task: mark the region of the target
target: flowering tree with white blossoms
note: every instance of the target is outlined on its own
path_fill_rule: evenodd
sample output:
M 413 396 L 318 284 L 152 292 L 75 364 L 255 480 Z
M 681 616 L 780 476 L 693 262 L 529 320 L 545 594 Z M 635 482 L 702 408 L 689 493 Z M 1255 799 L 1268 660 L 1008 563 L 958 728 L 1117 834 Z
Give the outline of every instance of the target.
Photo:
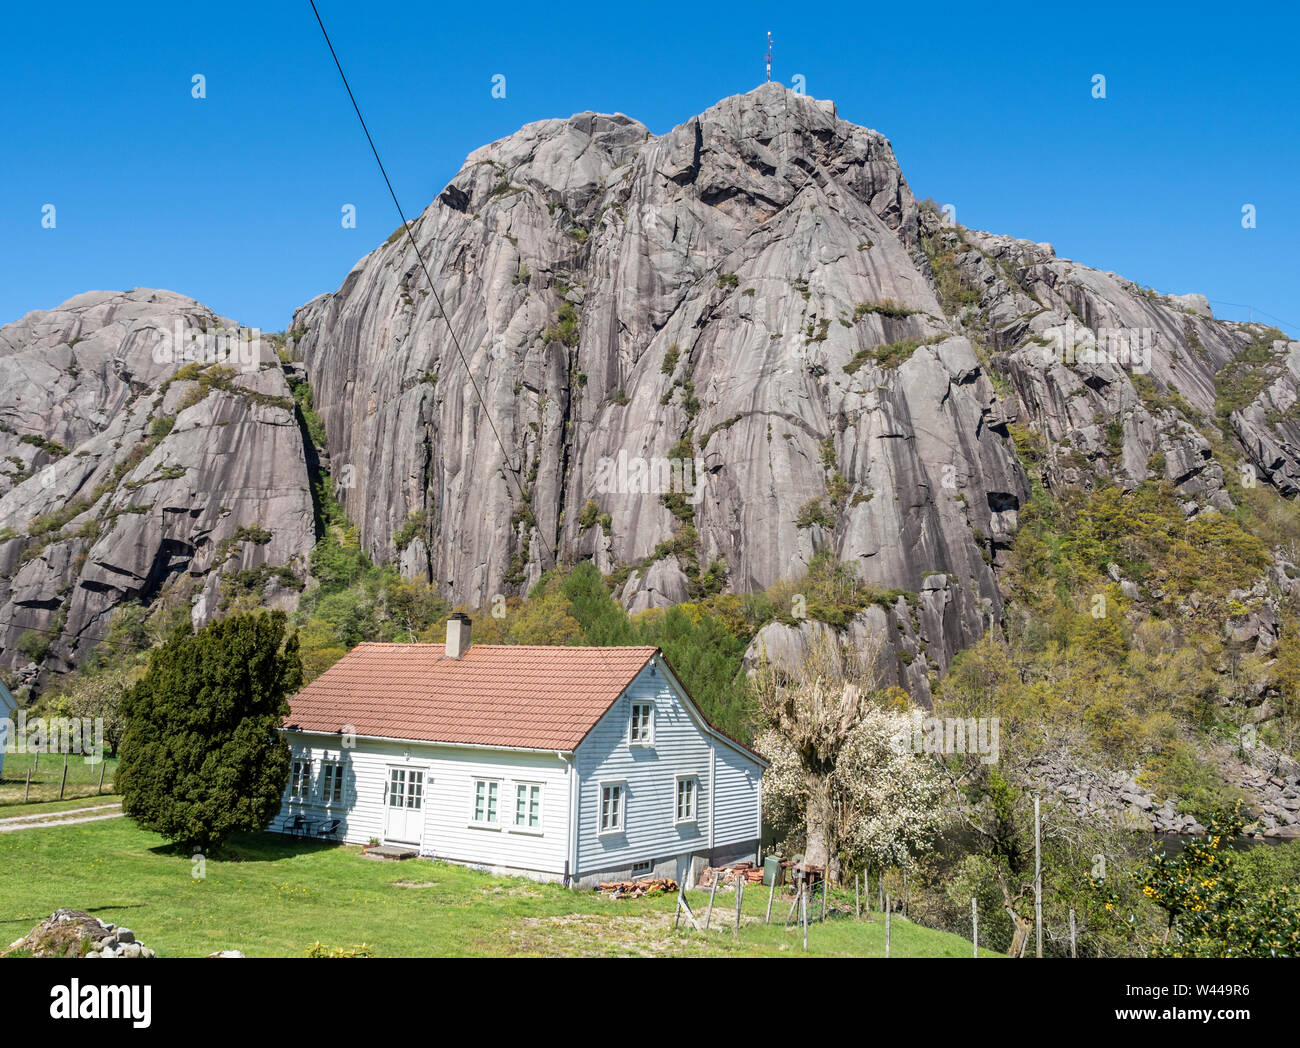
M 941 799 L 945 785 L 932 758 L 910 750 L 911 720 L 897 707 L 898 689 L 893 697 L 876 689 L 878 640 L 864 650 L 851 650 L 829 628 L 815 631 L 795 665 L 783 669 L 764 663 L 755 674 L 755 685 L 768 726 L 755 745 L 772 763 L 764 778 L 764 815 L 795 847 L 802 841 L 805 862 L 825 866 L 831 883 L 839 883 L 842 868 L 876 864 L 902 864 L 909 853 L 925 850 L 945 819 Z

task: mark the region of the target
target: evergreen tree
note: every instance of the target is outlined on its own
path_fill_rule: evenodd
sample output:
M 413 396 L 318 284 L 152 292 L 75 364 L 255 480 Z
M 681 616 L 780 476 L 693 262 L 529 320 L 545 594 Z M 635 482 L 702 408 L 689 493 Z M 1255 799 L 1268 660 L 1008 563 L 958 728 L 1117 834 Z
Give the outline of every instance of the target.
M 185 626 L 154 653 L 146 674 L 121 699 L 125 728 L 117 779 L 125 812 L 142 826 L 168 838 L 207 849 L 217 846 L 232 833 L 264 829 L 277 813 L 289 773 L 290 749 L 278 730 L 289 711 L 287 697 L 301 686 L 302 674 L 296 634 L 285 640 L 286 616 L 280 611 L 236 616 L 212 624 L 195 634 Z

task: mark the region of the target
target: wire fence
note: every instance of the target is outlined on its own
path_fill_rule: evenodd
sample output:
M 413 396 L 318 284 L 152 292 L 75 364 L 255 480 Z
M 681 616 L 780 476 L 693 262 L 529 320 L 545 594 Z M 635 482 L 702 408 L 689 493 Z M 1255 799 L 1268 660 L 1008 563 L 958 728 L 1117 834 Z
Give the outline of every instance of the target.
M 0 774 L 0 806 L 40 803 L 95 796 L 112 793 L 118 760 L 111 757 L 89 763 L 84 756 L 46 753 L 10 753 L 4 755 L 3 770 Z

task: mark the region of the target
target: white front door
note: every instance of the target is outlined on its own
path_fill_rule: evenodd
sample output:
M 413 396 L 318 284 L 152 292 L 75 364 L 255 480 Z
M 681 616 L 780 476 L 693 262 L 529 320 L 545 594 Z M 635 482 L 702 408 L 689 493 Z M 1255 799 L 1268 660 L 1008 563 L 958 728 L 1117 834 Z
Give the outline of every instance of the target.
M 385 839 L 412 844 L 421 843 L 424 824 L 424 771 L 405 767 L 391 767 L 390 771 L 387 794 L 385 825 Z

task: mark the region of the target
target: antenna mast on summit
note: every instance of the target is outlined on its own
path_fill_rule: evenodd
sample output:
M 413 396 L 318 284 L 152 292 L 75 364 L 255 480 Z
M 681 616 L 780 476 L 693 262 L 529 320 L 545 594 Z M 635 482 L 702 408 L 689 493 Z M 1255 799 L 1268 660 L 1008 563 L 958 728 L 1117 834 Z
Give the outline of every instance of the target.
M 772 47 L 772 39 L 771 32 L 767 31 L 767 41 L 768 47 L 765 55 L 766 69 L 766 78 L 769 83 L 771 79 Z

